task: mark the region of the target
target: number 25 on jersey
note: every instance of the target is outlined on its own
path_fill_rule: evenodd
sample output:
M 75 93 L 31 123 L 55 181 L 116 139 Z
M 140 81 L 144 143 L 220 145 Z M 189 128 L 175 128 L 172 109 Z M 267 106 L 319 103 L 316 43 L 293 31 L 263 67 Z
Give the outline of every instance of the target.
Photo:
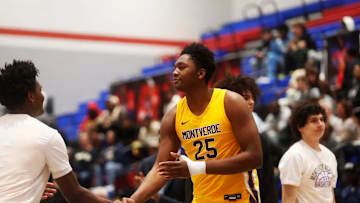
M 215 158 L 217 156 L 217 152 L 216 148 L 210 146 L 211 143 L 214 142 L 215 142 L 215 138 L 208 138 L 203 141 L 199 140 L 194 141 L 193 144 L 194 147 L 198 147 L 198 150 L 195 155 L 195 159 L 198 160 L 203 160 L 206 158 L 203 156 L 199 156 L 199 155 L 202 151 L 205 144 L 205 149 L 207 153 L 206 156 L 209 158 Z

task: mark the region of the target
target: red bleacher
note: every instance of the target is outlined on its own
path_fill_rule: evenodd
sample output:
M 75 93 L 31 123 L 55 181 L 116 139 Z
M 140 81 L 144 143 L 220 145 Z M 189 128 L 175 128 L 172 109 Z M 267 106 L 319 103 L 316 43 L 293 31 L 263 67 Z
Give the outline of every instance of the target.
M 342 6 L 342 8 L 338 8 L 341 10 L 331 9 L 325 10 L 326 14 L 322 18 L 306 22 L 306 26 L 309 28 L 326 24 L 334 22 L 339 21 L 345 16 L 349 16 L 353 17 L 360 16 L 360 8 L 359 3 L 355 3 L 357 4 L 354 4 L 346 6 Z
M 324 17 L 333 15 L 349 11 L 356 9 L 360 9 L 360 3 L 355 3 L 353 4 L 346 5 L 335 7 L 336 8 L 327 9 L 323 11 L 323 15 Z

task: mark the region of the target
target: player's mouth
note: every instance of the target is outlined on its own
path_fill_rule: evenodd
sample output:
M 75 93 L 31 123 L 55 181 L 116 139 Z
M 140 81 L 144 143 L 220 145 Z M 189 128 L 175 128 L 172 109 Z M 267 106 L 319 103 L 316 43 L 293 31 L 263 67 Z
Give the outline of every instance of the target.
M 177 78 L 174 78 L 172 81 L 175 86 L 177 84 L 181 81 Z

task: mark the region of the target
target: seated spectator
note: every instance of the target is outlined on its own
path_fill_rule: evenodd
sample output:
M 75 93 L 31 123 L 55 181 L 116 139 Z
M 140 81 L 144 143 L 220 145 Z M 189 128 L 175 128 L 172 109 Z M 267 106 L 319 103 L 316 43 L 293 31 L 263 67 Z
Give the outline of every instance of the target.
M 330 86 L 327 82 L 319 80 L 319 72 L 316 66 L 314 66 L 312 62 L 308 62 L 306 65 L 306 70 L 305 68 L 306 75 L 311 93 L 313 98 L 319 98 L 324 96 L 327 95 L 331 97 L 334 96 L 333 93 L 330 88 Z M 333 106 L 329 106 L 329 107 L 333 109 Z
M 277 73 L 279 73 L 288 74 L 286 73 L 285 60 L 285 56 L 288 50 L 288 45 L 290 41 L 292 38 L 292 33 L 289 32 L 289 28 L 286 24 L 282 24 L 277 27 L 275 31 L 275 36 L 277 40 L 280 40 L 281 44 L 280 55 L 281 53 L 281 59 L 277 65 L 278 71 L 277 69 Z
M 287 70 L 285 71 L 288 73 L 299 68 L 304 68 L 306 63 L 308 59 L 308 51 L 311 50 L 315 50 L 317 49 L 316 45 L 314 41 L 308 33 L 306 28 L 304 24 L 300 23 L 295 23 L 292 28 L 293 34 L 293 39 L 290 40 L 289 44 L 288 51 L 285 57 L 286 65 Z
M 360 59 L 359 54 L 357 49 L 353 48 L 349 48 L 346 52 L 345 56 L 345 60 L 346 64 L 345 65 L 345 69 L 343 75 L 343 79 L 341 85 L 341 89 L 339 93 L 339 97 L 342 98 L 347 98 L 348 92 L 351 88 L 353 83 L 353 74 L 354 66 L 356 65 L 360 65 Z
M 286 93 L 286 97 L 284 98 L 280 98 L 278 101 L 281 107 L 282 105 L 287 106 L 291 107 L 291 106 L 296 104 L 296 97 L 295 95 L 297 94 L 299 86 L 298 82 L 300 77 L 305 77 L 306 73 L 305 69 L 296 69 L 291 75 L 291 76 L 288 87 L 285 89 Z
M 337 142 L 340 142 L 341 140 L 340 135 L 342 132 L 344 126 L 343 125 L 345 121 L 352 117 L 353 113 L 352 112 L 352 107 L 350 103 L 346 100 L 342 100 L 337 102 L 336 107 L 335 115 L 331 115 L 329 118 L 329 124 L 333 129 L 333 136 Z
M 253 62 L 254 76 L 258 78 L 258 77 L 265 76 L 267 71 L 266 64 L 266 55 L 269 50 L 270 46 L 270 42 L 272 38 L 271 29 L 267 28 L 263 28 L 265 29 L 262 29 L 261 36 L 262 44 L 258 49 L 257 51 L 255 60 Z
M 74 150 L 73 157 L 70 158 L 70 162 L 72 167 L 73 167 L 74 172 L 77 174 L 79 183 L 84 187 L 89 188 L 93 186 L 93 176 L 94 174 L 93 165 L 96 156 L 93 150 L 93 146 L 92 146 L 87 133 L 80 133 L 78 142 L 78 146 Z
M 359 139 L 359 135 L 360 131 L 359 126 L 359 119 L 356 115 L 352 114 L 351 115 L 351 116 L 346 119 L 343 123 L 342 128 L 339 135 L 340 141 L 346 143 L 350 143 L 354 141 Z M 359 108 L 358 108 L 354 110 L 358 112 Z
M 125 146 L 129 145 L 134 141 L 138 139 L 138 135 L 139 131 L 138 127 L 134 122 L 129 116 L 123 116 L 125 117 L 120 117 L 117 122 L 114 122 L 111 127 L 111 128 L 115 133 L 117 137 L 117 140 Z
M 257 115 L 254 111 L 254 107 L 256 100 L 256 98 L 260 95 L 260 91 L 254 79 L 247 76 L 238 75 L 238 76 L 231 75 L 227 75 L 224 79 L 216 83 L 214 87 L 230 90 L 240 94 L 245 100 L 249 108 L 249 110 L 253 112 L 253 117 L 258 128 L 260 135 L 263 152 L 263 167 L 258 170 L 261 200 L 266 203 L 277 203 L 277 191 L 276 191 L 274 175 L 273 154 L 271 143 L 265 133 L 266 127 L 262 120 Z
M 80 131 L 84 132 L 88 130 L 90 128 L 94 128 L 97 124 L 96 118 L 100 115 L 101 111 L 97 104 L 94 102 L 89 102 L 87 106 L 87 114 L 84 119 L 80 125 Z
M 320 141 L 320 143 L 329 149 L 333 152 L 335 152 L 339 141 L 338 141 L 337 137 L 339 137 L 335 134 L 334 133 L 334 126 L 330 124 L 330 120 L 332 120 L 336 119 L 336 120 L 341 122 L 341 119 L 337 118 L 336 116 L 332 114 L 332 110 L 330 109 L 328 104 L 322 100 L 319 101 L 320 106 L 324 109 L 327 116 L 327 120 L 324 134 Z
M 271 103 L 269 107 L 269 111 L 270 111 L 265 120 L 265 124 L 268 128 L 267 134 L 273 143 L 279 143 L 278 137 L 278 133 L 286 127 L 288 123 L 288 119 L 289 119 L 291 115 L 291 111 L 289 107 L 285 106 L 280 106 L 278 102 L 276 101 L 275 101 Z
M 97 119 L 97 123 L 98 123 L 100 128 L 104 131 L 105 131 L 110 128 L 111 124 L 119 119 L 120 116 L 126 114 L 126 109 L 123 108 L 125 107 L 120 106 L 120 101 L 118 97 L 114 95 L 110 95 L 107 100 L 106 103 L 106 109 L 103 111 L 101 113 Z
M 258 50 L 254 64 L 255 70 L 255 77 L 265 76 L 265 72 L 267 77 L 271 80 L 276 80 L 277 76 L 278 68 L 279 64 L 282 62 L 284 54 L 285 54 L 286 50 L 285 42 L 282 40 L 286 36 L 282 36 L 283 32 L 275 37 L 272 36 L 271 29 L 266 28 L 262 30 L 262 36 L 263 44 Z
M 177 102 L 181 100 L 181 98 L 176 92 L 173 88 L 170 88 L 169 90 L 165 92 L 165 98 L 163 110 L 163 114 L 166 115 L 164 114 L 174 106 L 178 103 Z
M 309 86 L 307 80 L 306 76 L 301 76 L 297 78 L 295 87 L 291 89 L 288 89 L 286 99 L 287 99 L 287 103 L 291 106 L 293 106 L 295 105 L 303 102 L 310 98 Z
M 160 122 L 155 120 L 151 120 L 151 118 L 150 117 L 146 117 L 143 121 L 142 123 L 143 123 L 139 130 L 139 137 L 138 135 L 139 140 L 145 144 L 146 145 L 148 145 L 155 142 L 159 142 L 158 141 L 160 137 Z
M 360 90 L 359 92 L 360 86 L 360 65 L 355 65 L 353 71 L 353 78 L 351 87 L 348 93 L 348 99 L 352 102 L 353 108 L 358 107 L 360 106 Z
M 342 189 L 341 194 L 341 201 L 345 203 L 360 203 L 360 187 L 359 183 L 360 177 L 360 170 L 359 163 L 357 162 L 347 162 L 343 168 L 343 181 L 345 186 L 346 184 L 346 187 Z
M 106 183 L 109 185 L 113 185 L 117 176 L 122 175 L 126 172 L 126 168 L 131 162 L 130 158 L 127 153 L 127 149 L 120 143 L 117 143 L 116 138 L 114 131 L 110 130 L 108 130 L 106 134 L 106 140 L 108 145 L 101 153 L 104 158 L 105 164 L 104 162 L 105 167 Z

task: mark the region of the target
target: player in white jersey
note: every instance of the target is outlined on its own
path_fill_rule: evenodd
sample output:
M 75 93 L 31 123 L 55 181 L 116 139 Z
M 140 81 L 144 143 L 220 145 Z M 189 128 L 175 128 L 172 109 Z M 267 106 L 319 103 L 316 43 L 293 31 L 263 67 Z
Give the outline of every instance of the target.
M 34 118 L 42 114 L 44 97 L 41 91 L 41 86 L 37 80 L 38 70 L 31 61 L 18 61 L 14 60 L 12 64 L 6 64 L 4 68 L 0 69 L 0 103 L 6 107 L 8 113 L 0 118 L 0 203 L 39 203 L 41 198 L 50 174 L 51 173 L 62 192 L 69 202 L 76 203 L 80 202 L 93 203 L 111 203 L 111 201 L 96 196 L 86 189 L 80 186 L 75 176 L 69 163 L 66 147 L 64 142 L 58 131 L 51 128 Z

